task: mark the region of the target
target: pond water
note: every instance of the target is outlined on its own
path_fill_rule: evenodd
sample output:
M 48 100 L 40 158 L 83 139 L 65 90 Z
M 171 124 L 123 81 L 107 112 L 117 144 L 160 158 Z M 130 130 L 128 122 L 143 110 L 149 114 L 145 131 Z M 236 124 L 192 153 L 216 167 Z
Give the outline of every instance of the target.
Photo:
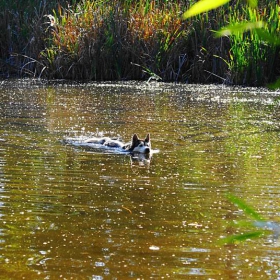
M 38 81 L 19 80 L 1 82 L 0 91 L 0 262 L 1 279 L 219 279 L 280 279 L 280 246 L 278 238 L 280 216 L 280 171 L 279 166 L 280 154 L 279 93 L 262 90 L 213 86 L 204 86 L 132 83 L 66 84 L 49 84 Z M 105 150 L 81 148 L 65 145 L 61 141 L 64 137 L 97 135 L 120 136 L 127 142 L 135 132 L 144 138 L 149 131 L 153 148 L 160 150 L 148 161 L 140 162 L 127 155 L 109 152 Z M 254 220 L 226 198 L 228 193 L 240 198 L 268 221 L 275 223 L 277 230 L 256 238 L 233 244 L 222 243 L 223 238 L 258 230 L 252 224 Z

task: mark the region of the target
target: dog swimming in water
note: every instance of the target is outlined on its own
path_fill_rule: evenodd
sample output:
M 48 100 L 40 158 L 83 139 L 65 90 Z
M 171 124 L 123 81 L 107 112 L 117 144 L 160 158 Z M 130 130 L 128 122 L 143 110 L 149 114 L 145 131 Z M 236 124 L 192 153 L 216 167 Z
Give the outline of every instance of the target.
M 132 137 L 131 142 L 127 143 L 123 143 L 122 141 L 117 138 L 101 137 L 95 137 L 85 138 L 87 137 L 79 138 L 68 138 L 64 139 L 64 143 L 69 144 L 76 146 L 86 147 L 93 148 L 101 148 L 116 149 L 119 151 L 131 153 L 150 154 L 151 152 L 151 145 L 150 134 L 147 134 L 146 138 L 144 139 L 139 139 L 138 135 L 134 134 Z

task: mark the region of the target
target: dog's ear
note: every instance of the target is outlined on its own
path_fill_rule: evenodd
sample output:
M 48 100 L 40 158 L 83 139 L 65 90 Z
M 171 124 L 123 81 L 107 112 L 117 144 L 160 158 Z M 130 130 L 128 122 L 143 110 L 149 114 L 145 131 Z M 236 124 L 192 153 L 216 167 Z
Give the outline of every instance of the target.
M 133 143 L 134 142 L 139 140 L 138 136 L 136 135 L 138 134 L 134 134 L 132 138 Z
M 150 142 L 150 133 L 148 133 L 144 141 L 146 142 Z

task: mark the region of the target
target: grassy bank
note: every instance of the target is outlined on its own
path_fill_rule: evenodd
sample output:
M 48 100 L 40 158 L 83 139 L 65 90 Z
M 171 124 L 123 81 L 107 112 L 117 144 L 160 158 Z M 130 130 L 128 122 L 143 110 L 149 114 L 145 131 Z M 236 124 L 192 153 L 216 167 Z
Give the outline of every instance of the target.
M 188 8 L 192 1 L 145 0 L 135 1 L 128 0 L 98 1 L 73 1 L 68 4 L 64 1 L 49 1 L 29 0 L 8 4 L 0 1 L 1 14 L 0 25 L 3 32 L 0 34 L 1 76 L 8 76 L 12 74 L 38 76 L 48 78 L 60 78 L 82 80 L 160 79 L 164 81 L 173 81 L 195 83 L 219 83 L 261 85 L 274 80 L 280 71 L 279 49 L 275 47 L 264 44 L 253 31 L 233 36 L 218 39 L 214 38 L 212 30 L 216 30 L 229 23 L 247 19 L 264 20 L 270 24 L 265 28 L 279 31 L 279 8 L 277 4 L 267 0 L 262 1 L 258 11 L 245 9 L 243 2 L 235 1 L 231 4 L 205 14 L 183 21 L 181 15 Z

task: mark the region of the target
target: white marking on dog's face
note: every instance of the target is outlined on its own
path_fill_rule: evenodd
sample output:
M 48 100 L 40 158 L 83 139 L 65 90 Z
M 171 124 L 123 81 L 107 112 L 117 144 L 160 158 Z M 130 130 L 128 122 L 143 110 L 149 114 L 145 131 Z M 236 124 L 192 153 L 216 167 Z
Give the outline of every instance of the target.
M 144 153 L 149 153 L 151 149 L 150 150 L 150 145 L 146 145 L 148 144 L 141 141 L 141 143 L 133 149 L 133 152 Z

